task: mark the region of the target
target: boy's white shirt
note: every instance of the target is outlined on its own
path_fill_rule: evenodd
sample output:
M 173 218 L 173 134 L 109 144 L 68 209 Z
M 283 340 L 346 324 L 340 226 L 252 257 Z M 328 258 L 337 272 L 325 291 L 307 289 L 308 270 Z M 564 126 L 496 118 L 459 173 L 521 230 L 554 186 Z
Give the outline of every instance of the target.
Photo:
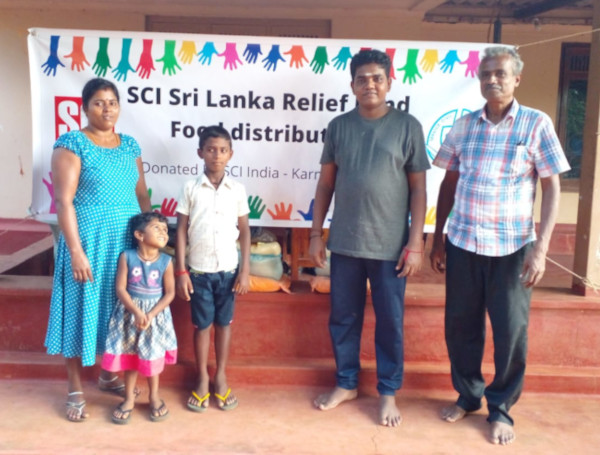
M 238 218 L 250 212 L 246 192 L 243 185 L 225 175 L 218 189 L 214 188 L 204 173 L 201 177 L 188 181 L 184 186 L 177 207 L 177 212 L 189 216 L 188 235 L 188 264 L 191 269 L 202 272 L 209 273 L 234 270 L 238 264 L 238 254 L 236 244 L 239 234 L 237 226 Z

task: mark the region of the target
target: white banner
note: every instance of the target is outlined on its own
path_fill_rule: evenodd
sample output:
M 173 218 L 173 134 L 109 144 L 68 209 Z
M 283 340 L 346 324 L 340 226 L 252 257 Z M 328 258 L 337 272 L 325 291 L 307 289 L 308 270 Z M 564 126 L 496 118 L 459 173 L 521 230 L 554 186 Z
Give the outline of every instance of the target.
M 476 74 L 481 52 L 488 44 L 437 42 L 319 39 L 151 33 L 111 31 L 31 29 L 28 40 L 33 116 L 33 198 L 31 211 L 38 219 L 49 221 L 55 218 L 50 162 L 53 144 L 59 135 L 87 125 L 81 106 L 81 90 L 89 79 L 99 76 L 113 81 L 120 91 L 121 109 L 117 130 L 132 136 L 141 144 L 145 175 L 154 209 L 174 217 L 176 201 L 183 183 L 203 173 L 203 164 L 197 155 L 199 130 L 206 125 L 221 124 L 232 133 L 234 154 L 227 173 L 246 186 L 251 208 L 250 223 L 255 226 L 309 227 L 312 217 L 312 203 L 320 168 L 319 162 L 326 127 L 331 118 L 355 108 L 355 100 L 350 87 L 350 58 L 363 47 L 383 50 L 392 58 L 393 78 L 388 103 L 415 116 L 422 123 L 429 157 L 433 158 L 445 135 L 458 117 L 483 105 Z M 438 188 L 443 174 L 438 168 L 427 172 L 428 208 L 426 231 L 433 231 Z

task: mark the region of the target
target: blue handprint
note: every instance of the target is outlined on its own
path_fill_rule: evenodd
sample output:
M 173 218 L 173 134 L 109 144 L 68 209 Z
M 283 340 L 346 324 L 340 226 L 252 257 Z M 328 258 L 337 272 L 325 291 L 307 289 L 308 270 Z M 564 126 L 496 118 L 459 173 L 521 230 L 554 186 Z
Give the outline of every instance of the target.
M 285 60 L 281 55 L 279 45 L 273 45 L 267 57 L 266 57 L 261 61 L 265 63 L 264 67 L 267 71 L 271 70 L 275 71 L 277 66 L 278 61 L 286 62 Z
M 247 44 L 246 48 L 243 54 L 244 57 L 247 63 L 253 64 L 257 62 L 258 55 L 262 55 L 260 44 Z
M 44 73 L 48 76 L 50 75 L 55 76 L 58 65 L 65 67 L 65 65 L 59 60 L 58 53 L 58 49 L 59 41 L 60 37 L 56 35 L 52 35 L 50 45 L 50 53 L 45 63 L 41 65 Z
M 303 218 L 305 220 L 309 221 L 313 219 L 313 212 L 315 200 L 314 197 L 311 201 L 308 209 L 306 213 L 300 210 L 296 210 Z
M 136 72 L 132 67 L 129 62 L 129 57 L 132 39 L 128 38 L 123 38 L 122 42 L 121 59 L 117 67 L 112 70 L 113 75 L 117 81 L 121 80 L 126 81 L 128 71 Z
M 338 53 L 336 57 L 333 58 L 332 62 L 334 62 L 334 68 L 337 70 L 346 70 L 348 59 L 349 61 L 352 57 L 349 47 L 342 47 Z
M 452 73 L 455 64 L 460 61 L 456 50 L 450 50 L 443 59 L 440 63 L 440 68 L 444 73 L 448 72 Z
M 213 42 L 206 42 L 203 47 L 201 51 L 197 54 L 199 57 L 199 61 L 202 65 L 206 64 L 210 65 L 212 60 L 212 56 L 218 53 L 215 47 Z

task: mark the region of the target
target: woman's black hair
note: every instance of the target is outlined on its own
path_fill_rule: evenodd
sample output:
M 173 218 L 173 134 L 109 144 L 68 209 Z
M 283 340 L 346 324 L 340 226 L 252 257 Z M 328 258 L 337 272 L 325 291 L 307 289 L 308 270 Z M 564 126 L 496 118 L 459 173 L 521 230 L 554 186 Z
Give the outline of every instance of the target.
M 82 91 L 82 103 L 85 108 L 93 96 L 97 91 L 101 90 L 105 90 L 109 89 L 112 90 L 118 102 L 119 100 L 119 93 L 117 88 L 115 84 L 108 80 L 101 78 L 95 78 L 88 81 L 85 85 Z

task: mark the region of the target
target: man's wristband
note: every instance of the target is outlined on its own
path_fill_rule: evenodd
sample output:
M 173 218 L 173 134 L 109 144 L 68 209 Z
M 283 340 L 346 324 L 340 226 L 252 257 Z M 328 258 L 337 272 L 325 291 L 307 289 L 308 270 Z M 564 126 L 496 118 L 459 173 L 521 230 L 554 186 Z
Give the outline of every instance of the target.
M 187 270 L 182 270 L 178 271 L 175 271 L 175 276 L 189 275 L 189 271 Z

